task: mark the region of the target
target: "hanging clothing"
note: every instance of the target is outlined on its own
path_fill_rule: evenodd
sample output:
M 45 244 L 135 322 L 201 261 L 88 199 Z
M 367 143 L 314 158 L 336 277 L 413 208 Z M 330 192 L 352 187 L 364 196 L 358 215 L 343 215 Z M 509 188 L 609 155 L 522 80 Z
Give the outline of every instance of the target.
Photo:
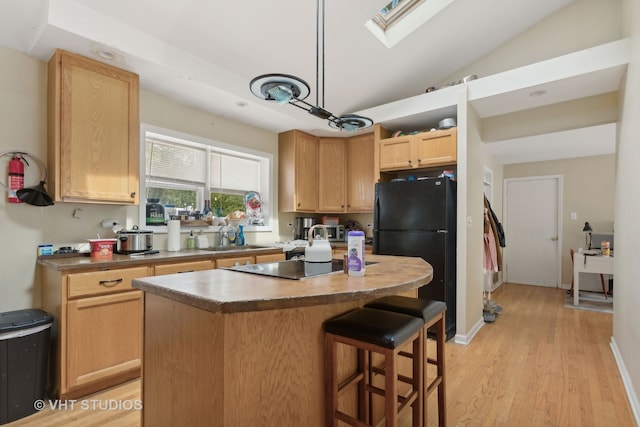
M 498 241 L 501 247 L 505 247 L 506 243 L 505 234 L 502 226 L 497 217 L 493 211 L 488 200 L 485 195 L 484 200 L 484 205 L 486 209 L 488 209 L 493 228 L 496 234 L 496 241 Z
M 485 208 L 484 219 L 484 269 L 487 271 L 492 271 L 496 272 L 499 270 L 498 255 L 498 249 L 496 242 L 493 228 L 489 216 L 487 207 Z
M 488 219 L 490 226 L 491 233 L 493 234 L 493 245 L 495 249 L 497 261 L 497 265 L 498 271 L 502 271 L 502 254 L 501 247 L 505 247 L 505 236 L 503 231 L 502 226 L 493 212 L 490 205 L 488 200 L 485 195 L 484 199 L 485 209 L 485 221 Z

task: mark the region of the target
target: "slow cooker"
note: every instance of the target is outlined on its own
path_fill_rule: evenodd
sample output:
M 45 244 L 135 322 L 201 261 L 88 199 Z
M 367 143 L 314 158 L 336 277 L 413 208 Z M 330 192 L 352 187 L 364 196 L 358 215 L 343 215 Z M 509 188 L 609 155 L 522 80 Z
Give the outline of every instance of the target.
M 137 225 L 130 230 L 122 229 L 124 230 L 117 231 L 116 235 L 117 243 L 117 248 L 116 252 L 120 254 L 128 254 L 142 252 L 154 249 L 153 248 L 153 231 L 147 230 L 140 230 Z

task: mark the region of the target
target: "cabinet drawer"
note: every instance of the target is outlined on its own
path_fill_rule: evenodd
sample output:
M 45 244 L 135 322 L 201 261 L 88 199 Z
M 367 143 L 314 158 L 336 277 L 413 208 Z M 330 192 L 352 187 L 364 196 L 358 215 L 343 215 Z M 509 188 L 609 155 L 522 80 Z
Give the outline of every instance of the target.
M 204 270 L 213 269 L 214 265 L 212 261 L 206 260 L 208 261 L 197 261 L 191 262 L 160 265 L 155 265 L 155 275 L 165 275 L 170 274 L 181 273 Z
M 256 255 L 255 260 L 256 264 L 262 263 L 273 262 L 285 261 L 286 257 L 287 256 L 283 253 L 279 253 L 275 254 Z
M 240 265 L 253 264 L 255 259 L 253 256 L 248 256 L 244 257 L 236 257 L 232 258 L 220 259 L 216 260 L 216 268 L 231 267 L 237 264 Z
M 131 283 L 132 279 L 151 275 L 147 266 L 134 268 L 120 269 L 82 273 L 76 273 L 68 275 L 68 299 L 84 296 L 105 294 L 122 291 L 131 290 Z

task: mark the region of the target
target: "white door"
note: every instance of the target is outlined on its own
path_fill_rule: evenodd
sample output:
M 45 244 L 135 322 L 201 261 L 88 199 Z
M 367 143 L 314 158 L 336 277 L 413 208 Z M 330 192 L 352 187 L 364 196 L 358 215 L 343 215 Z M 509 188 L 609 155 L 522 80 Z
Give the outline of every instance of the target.
M 561 283 L 561 247 L 560 236 L 561 176 L 556 176 L 537 177 L 506 179 L 504 203 L 505 208 L 504 223 L 506 240 L 505 257 L 505 280 L 510 283 L 555 287 Z

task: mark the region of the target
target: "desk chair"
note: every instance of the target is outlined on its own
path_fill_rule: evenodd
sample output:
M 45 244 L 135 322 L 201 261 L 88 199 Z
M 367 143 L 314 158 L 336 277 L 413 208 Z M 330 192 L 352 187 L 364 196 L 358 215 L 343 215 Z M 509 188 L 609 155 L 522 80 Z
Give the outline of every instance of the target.
M 600 278 L 602 289 L 603 294 L 604 292 L 605 298 L 606 300 L 607 298 L 608 292 L 607 292 L 604 280 L 604 278 L 603 274 L 600 274 Z M 570 253 L 572 265 L 573 268 L 574 258 L 574 250 L 570 248 Z M 573 276 L 570 290 L 567 292 L 571 295 L 573 295 L 574 283 Z

